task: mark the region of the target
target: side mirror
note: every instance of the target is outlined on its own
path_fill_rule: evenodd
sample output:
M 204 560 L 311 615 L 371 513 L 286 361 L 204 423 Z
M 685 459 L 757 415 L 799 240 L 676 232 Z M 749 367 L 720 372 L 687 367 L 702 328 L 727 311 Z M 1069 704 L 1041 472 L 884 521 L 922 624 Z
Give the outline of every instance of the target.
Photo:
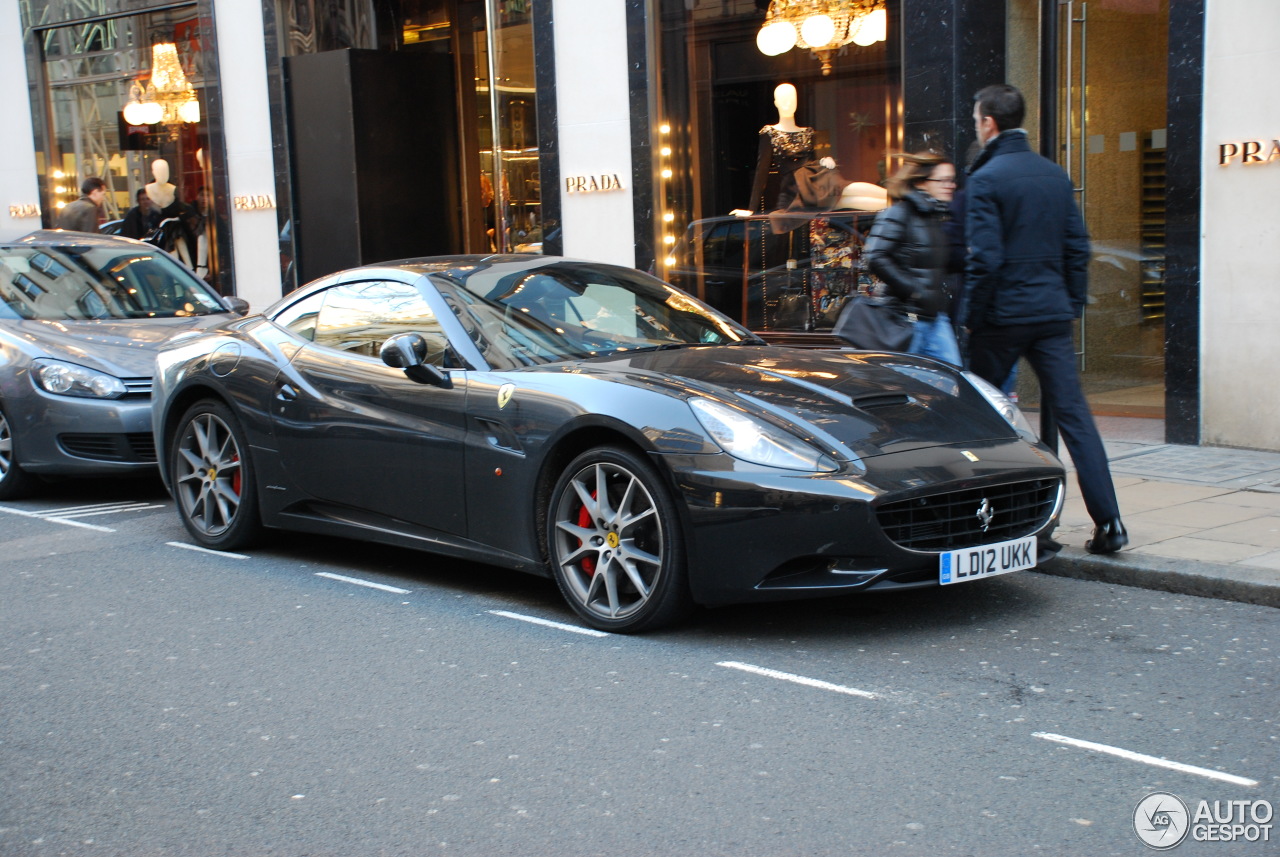
M 393 336 L 386 340 L 380 348 L 380 357 L 384 363 L 390 367 L 404 370 L 407 377 L 418 383 L 447 387 L 451 386 L 448 376 L 434 365 L 426 362 L 428 355 L 428 346 L 426 340 L 418 333 L 405 333 Z
M 250 305 L 245 299 L 235 296 L 225 296 L 221 299 L 228 310 L 239 315 L 244 316 L 248 314 L 250 309 Z

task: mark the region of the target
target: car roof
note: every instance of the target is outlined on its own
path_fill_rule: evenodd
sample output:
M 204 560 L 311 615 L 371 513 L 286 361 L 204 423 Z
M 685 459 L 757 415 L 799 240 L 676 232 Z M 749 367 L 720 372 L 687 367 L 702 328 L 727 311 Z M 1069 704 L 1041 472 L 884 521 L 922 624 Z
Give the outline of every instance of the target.
M 2 247 L 25 247 L 33 246 L 52 247 L 73 245 L 84 247 L 88 246 L 111 247 L 117 248 L 144 245 L 145 242 L 119 236 L 103 235 L 59 229 L 47 229 L 34 231 L 16 240 L 0 243 Z

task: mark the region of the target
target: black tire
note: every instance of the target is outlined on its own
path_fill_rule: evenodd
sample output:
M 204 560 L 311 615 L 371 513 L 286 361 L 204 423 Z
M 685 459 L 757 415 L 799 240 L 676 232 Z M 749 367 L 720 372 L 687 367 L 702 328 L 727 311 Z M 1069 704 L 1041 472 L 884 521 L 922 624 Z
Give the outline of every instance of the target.
M 21 499 L 30 495 L 38 483 L 36 479 L 22 469 L 19 463 L 14 428 L 4 409 L 0 407 L 0 501 Z
M 546 540 L 547 554 L 557 584 L 564 598 L 586 623 L 605 632 L 630 633 L 651 630 L 684 618 L 693 606 L 687 579 L 687 562 L 679 515 L 665 485 L 650 463 L 634 451 L 609 445 L 587 451 L 573 460 L 557 481 L 548 506 Z
M 192 405 L 182 417 L 170 446 L 168 471 L 180 518 L 191 536 L 202 546 L 220 550 L 233 550 L 249 546 L 261 535 L 262 527 L 259 516 L 255 472 L 244 433 L 236 417 L 226 405 L 214 400 L 204 400 Z

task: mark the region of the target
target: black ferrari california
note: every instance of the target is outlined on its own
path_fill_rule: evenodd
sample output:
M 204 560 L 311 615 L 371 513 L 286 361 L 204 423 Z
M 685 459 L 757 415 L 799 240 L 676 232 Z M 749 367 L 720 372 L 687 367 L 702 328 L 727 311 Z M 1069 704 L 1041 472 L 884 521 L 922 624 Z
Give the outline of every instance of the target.
M 247 547 L 268 527 L 329 534 L 416 548 L 553 577 L 568 603 L 590 625 L 607 631 L 636 632 L 669 623 L 702 605 L 956 584 L 1035 566 L 1038 536 L 1051 532 L 1064 500 L 1063 466 L 996 388 L 946 365 L 904 354 L 774 347 L 696 299 L 652 276 L 616 266 L 540 256 L 426 258 L 348 270 L 311 283 L 260 314 L 174 338 L 157 358 L 153 423 L 164 477 L 187 530 L 201 546 L 227 550 Z

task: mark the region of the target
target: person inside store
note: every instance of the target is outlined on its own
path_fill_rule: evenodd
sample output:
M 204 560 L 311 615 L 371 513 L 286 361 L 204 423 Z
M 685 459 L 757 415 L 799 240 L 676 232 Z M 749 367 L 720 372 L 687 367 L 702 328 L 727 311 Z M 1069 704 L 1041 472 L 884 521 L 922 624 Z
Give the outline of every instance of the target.
M 1022 124 L 1025 113 L 1024 97 L 1016 88 L 1003 84 L 985 87 L 975 95 L 972 115 L 978 140 L 985 146 L 971 167 L 967 189 L 966 237 L 969 245 L 966 274 L 970 369 L 995 386 L 1004 383 L 1018 358 L 1026 358 L 1038 378 L 1043 403 L 1055 419 L 1074 464 L 1086 508 L 1096 527 L 1085 548 L 1095 554 L 1115 553 L 1128 543 L 1105 450 L 1080 383 L 1073 334 L 1073 321 L 1081 317 L 1086 298 L 1090 243 L 1070 178 L 1060 166 L 1032 151 Z
M 157 226 L 161 219 L 158 211 L 144 189 L 140 189 L 135 193 L 136 203 L 126 214 L 120 232 L 122 236 L 141 240 Z
M 98 233 L 102 207 L 106 195 L 106 183 L 101 177 L 91 176 L 83 180 L 81 187 L 82 197 L 66 205 L 59 214 L 56 223 L 56 228 L 89 233 Z
M 961 366 L 960 351 L 948 311 L 952 301 L 947 274 L 951 252 L 950 239 L 943 229 L 956 183 L 956 166 L 940 154 L 925 152 L 902 156 L 903 166 L 887 183 L 887 193 L 893 204 L 878 215 L 869 233 L 863 253 L 868 269 L 885 283 L 887 294 L 900 300 L 916 318 L 907 352 Z

